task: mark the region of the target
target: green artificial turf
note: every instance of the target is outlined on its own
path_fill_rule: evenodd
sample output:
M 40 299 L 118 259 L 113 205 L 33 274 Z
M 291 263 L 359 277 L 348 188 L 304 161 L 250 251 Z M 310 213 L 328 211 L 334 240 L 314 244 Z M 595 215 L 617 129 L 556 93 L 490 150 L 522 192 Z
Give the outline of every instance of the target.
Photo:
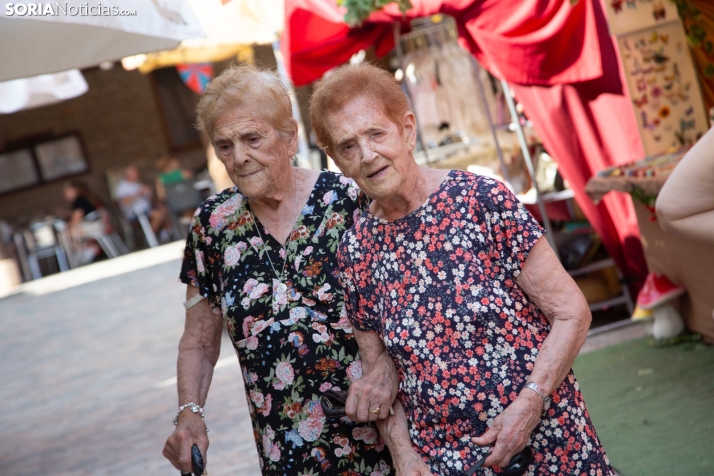
M 574 365 L 575 374 L 579 382 L 592 420 L 611 463 L 622 476 L 714 476 L 714 347 L 694 342 L 690 342 L 671 347 L 652 347 L 643 339 L 617 345 L 579 356 Z

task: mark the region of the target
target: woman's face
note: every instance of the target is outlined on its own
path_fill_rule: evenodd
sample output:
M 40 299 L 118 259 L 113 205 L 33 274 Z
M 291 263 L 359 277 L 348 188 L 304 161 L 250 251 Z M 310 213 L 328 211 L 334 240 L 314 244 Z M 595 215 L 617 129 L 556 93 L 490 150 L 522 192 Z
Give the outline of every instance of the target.
M 180 164 L 178 160 L 176 159 L 171 159 L 167 162 L 166 169 L 168 171 L 172 171 L 178 169 L 180 169 Z
M 404 114 L 404 128 L 401 128 L 385 115 L 381 101 L 361 96 L 350 101 L 339 110 L 328 115 L 327 123 L 332 143 L 326 150 L 344 174 L 353 179 L 368 196 L 376 200 L 386 200 L 398 194 L 413 163 L 411 152 L 414 148 L 412 144 L 416 136 L 414 115 L 410 111 Z
M 292 139 L 283 138 L 260 114 L 255 113 L 251 108 L 243 106 L 226 111 L 215 120 L 211 138 L 218 158 L 224 163 L 229 176 L 243 195 L 249 198 L 258 198 L 270 196 L 278 190 L 283 179 L 290 171 L 290 158 L 295 152 L 297 145 L 297 129 Z
M 72 186 L 65 186 L 63 189 L 63 195 L 66 201 L 71 203 L 72 202 L 77 198 L 78 194 L 78 192 L 76 188 Z

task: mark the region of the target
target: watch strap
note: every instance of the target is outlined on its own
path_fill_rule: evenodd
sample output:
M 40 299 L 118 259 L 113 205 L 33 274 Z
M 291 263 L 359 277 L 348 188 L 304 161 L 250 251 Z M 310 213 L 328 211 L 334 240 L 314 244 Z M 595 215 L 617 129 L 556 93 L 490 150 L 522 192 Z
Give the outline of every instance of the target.
M 525 387 L 535 392 L 545 401 L 550 396 L 541 386 L 534 382 L 528 382 Z
M 528 382 L 525 387 L 535 392 L 542 398 L 543 402 L 543 414 L 545 414 L 549 407 L 552 400 L 552 396 L 545 391 L 541 386 L 534 382 Z

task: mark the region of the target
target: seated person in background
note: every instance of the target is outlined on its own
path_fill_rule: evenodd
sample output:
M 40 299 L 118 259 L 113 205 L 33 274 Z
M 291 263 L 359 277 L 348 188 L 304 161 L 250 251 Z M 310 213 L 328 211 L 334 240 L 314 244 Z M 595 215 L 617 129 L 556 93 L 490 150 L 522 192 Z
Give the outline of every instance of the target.
M 164 154 L 157 159 L 155 165 L 160 172 L 156 180 L 156 188 L 158 198 L 165 202 L 166 197 L 165 188 L 164 186 L 179 183 L 191 178 L 192 174 L 188 171 L 182 168 L 179 160 L 172 156 Z
M 79 182 L 69 181 L 64 183 L 63 192 L 64 199 L 69 203 L 71 208 L 68 219 L 68 228 L 74 244 L 78 260 L 80 264 L 87 264 L 91 262 L 101 253 L 101 249 L 95 241 L 87 241 L 85 237 L 92 234 L 93 230 L 98 226 L 102 228 L 103 224 L 100 220 L 88 220 L 87 217 L 95 213 L 97 209 L 101 204 L 88 189 L 88 188 Z
M 138 168 L 133 165 L 129 165 L 125 170 L 123 179 L 116 185 L 115 195 L 122 212 L 128 220 L 133 221 L 137 219 L 137 214 L 146 214 L 150 221 L 152 232 L 157 233 L 161 230 L 161 239 L 165 239 L 164 235 L 168 235 L 167 226 L 168 228 L 167 212 L 166 207 L 162 204 L 155 203 L 152 199 L 153 194 L 148 186 L 140 182 L 140 176 Z

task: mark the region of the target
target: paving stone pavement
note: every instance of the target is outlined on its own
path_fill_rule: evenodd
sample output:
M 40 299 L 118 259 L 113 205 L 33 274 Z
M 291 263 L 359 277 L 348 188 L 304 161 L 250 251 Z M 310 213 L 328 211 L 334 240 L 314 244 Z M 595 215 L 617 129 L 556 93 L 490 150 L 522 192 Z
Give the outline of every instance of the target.
M 176 408 L 175 369 L 178 342 L 183 328 L 185 286 L 177 281 L 182 244 L 176 243 L 71 271 L 23 285 L 23 292 L 0 299 L 0 476 L 74 475 L 178 475 L 161 453 L 165 440 L 173 429 L 171 422 Z M 208 471 L 213 475 L 261 476 L 239 365 L 228 338 L 224 335 L 221 354 L 205 408 L 209 429 Z M 644 326 L 634 325 L 589 338 L 583 348 L 585 352 L 644 335 Z
M 16 294 L 0 300 L 0 475 L 171 475 L 178 474 L 161 454 L 165 440 L 173 429 L 171 421 L 177 405 L 175 385 L 169 379 L 174 378 L 178 341 L 183 328 L 183 303 L 185 286 L 176 281 L 181 261 L 173 259 L 164 263 L 41 295 Z M 220 364 L 215 373 L 205 410 L 209 429 L 208 469 L 211 475 L 260 476 L 258 460 L 238 363 L 228 339 L 224 336 Z

